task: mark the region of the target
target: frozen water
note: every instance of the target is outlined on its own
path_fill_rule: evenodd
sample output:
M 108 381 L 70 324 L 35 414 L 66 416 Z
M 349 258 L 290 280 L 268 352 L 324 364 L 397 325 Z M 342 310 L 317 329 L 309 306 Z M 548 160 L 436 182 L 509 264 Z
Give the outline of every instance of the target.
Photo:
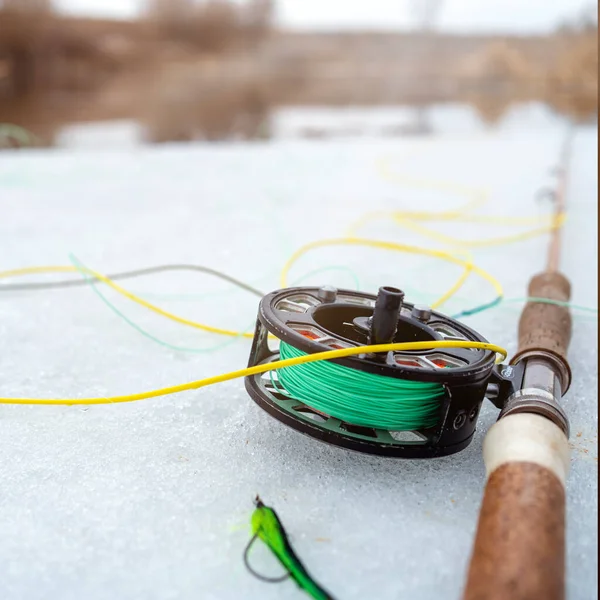
M 309 570 L 340 599 L 458 598 L 464 579 L 485 478 L 480 446 L 498 411 L 486 404 L 474 442 L 459 455 L 431 461 L 402 461 L 364 456 L 322 445 L 279 424 L 253 404 L 239 381 L 133 404 L 81 407 L 0 406 L 0 589 L 3 600 L 203 599 L 302 598 L 294 584 L 266 585 L 248 575 L 241 564 L 255 494 L 278 510 Z M 303 243 L 323 237 L 340 237 L 363 212 L 399 208 L 442 210 L 464 204 L 465 198 L 387 181 L 378 175 L 377 163 L 384 158 L 393 172 L 489 188 L 491 201 L 480 210 L 487 214 L 538 215 L 550 208 L 533 198 L 557 158 L 562 130 L 550 128 L 531 131 L 515 127 L 502 134 L 370 140 L 132 148 L 115 151 L 31 151 L 0 156 L 0 255 L 2 268 L 67 263 L 70 251 L 89 267 L 108 272 L 171 262 L 202 264 L 224 270 L 266 291 L 279 287 L 278 273 L 289 254 Z M 63 397 L 124 394 L 184 382 L 242 367 L 248 359 L 248 340 L 203 354 L 177 353 L 150 342 L 113 315 L 88 288 L 1 295 L 0 300 L 0 376 L 2 396 Z M 572 424 L 572 468 L 568 484 L 568 587 L 570 600 L 590 600 L 597 587 L 597 322 L 577 317 L 571 349 L 574 383 L 564 403 Z M 576 138 L 568 201 L 570 218 L 565 230 L 563 267 L 573 283 L 574 302 L 597 306 L 597 174 L 596 128 L 582 129 Z M 292 280 L 320 266 L 335 265 L 355 270 L 365 291 L 384 284 L 404 286 L 412 297 L 430 298 L 448 288 L 460 272 L 456 267 L 421 257 L 334 246 L 305 256 L 291 272 Z M 177 273 L 130 281 L 125 286 L 142 293 L 195 295 L 155 302 L 180 314 L 218 326 L 244 329 L 255 319 L 257 299 L 206 276 Z M 507 297 L 523 297 L 531 274 L 543 268 L 547 240 L 536 238 L 522 243 L 478 250 L 475 258 L 504 284 Z M 174 344 L 208 347 L 223 341 L 163 319 L 107 292 L 123 311 L 154 334 Z M 487 338 L 514 351 L 518 304 L 469 319 Z M 473 276 L 448 308 L 449 312 L 493 298 L 489 285 Z M 362 235 L 427 245 L 422 237 L 377 220 L 365 226 Z M 507 231 L 497 227 L 437 224 L 445 233 L 474 239 Z M 313 276 L 305 282 L 352 287 L 352 277 L 343 269 Z M 277 575 L 279 567 L 259 548 L 252 557 L 257 568 Z

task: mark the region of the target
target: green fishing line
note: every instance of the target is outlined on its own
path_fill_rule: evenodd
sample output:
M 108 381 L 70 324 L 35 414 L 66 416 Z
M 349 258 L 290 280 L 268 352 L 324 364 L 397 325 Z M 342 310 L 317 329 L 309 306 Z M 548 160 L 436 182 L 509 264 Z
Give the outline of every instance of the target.
M 458 319 L 467 316 L 471 316 L 502 305 L 516 303 L 539 303 L 553 305 L 567 308 L 588 313 L 597 317 L 598 310 L 594 308 L 557 300 L 547 298 L 539 297 L 509 298 L 509 299 L 498 297 L 493 301 L 470 309 L 464 310 L 456 314 L 451 318 Z
M 95 279 L 89 276 L 84 265 L 77 260 L 71 253 L 69 256 L 71 263 L 75 266 L 82 277 L 89 283 L 92 290 L 112 312 L 145 337 L 158 344 L 171 350 L 192 353 L 202 353 L 211 352 L 228 346 L 244 338 L 242 337 L 243 333 L 250 330 L 254 327 L 254 323 L 248 327 L 238 336 L 233 337 L 221 343 L 206 347 L 200 348 L 187 347 L 174 345 L 160 339 L 145 330 L 119 310 L 100 290 Z
M 599 309 L 580 305 L 568 302 L 560 301 L 542 297 L 525 297 L 523 298 L 504 299 L 503 303 L 525 303 L 529 302 L 534 303 L 541 303 L 554 305 L 568 308 L 597 315 Z
M 258 496 L 255 501 L 256 507 L 251 518 L 251 524 L 253 536 L 245 551 L 244 558 L 246 566 L 250 572 L 261 580 L 276 583 L 285 580 L 288 576 L 294 580 L 300 588 L 306 592 L 310 597 L 316 600 L 334 600 L 332 596 L 312 578 L 290 545 L 286 532 L 276 512 L 271 508 L 263 504 Z M 285 569 L 288 575 L 281 578 L 267 578 L 257 573 L 249 564 L 248 555 L 253 543 L 257 538 L 265 543 Z
M 271 371 L 272 384 L 280 393 L 294 398 L 314 409 L 351 424 L 372 428 L 394 431 L 409 431 L 435 426 L 439 420 L 441 403 L 446 391 L 442 384 L 404 380 L 361 371 L 328 361 L 322 361 L 279 369 L 276 382 Z M 281 359 L 295 358 L 306 354 L 291 345 L 280 342 Z

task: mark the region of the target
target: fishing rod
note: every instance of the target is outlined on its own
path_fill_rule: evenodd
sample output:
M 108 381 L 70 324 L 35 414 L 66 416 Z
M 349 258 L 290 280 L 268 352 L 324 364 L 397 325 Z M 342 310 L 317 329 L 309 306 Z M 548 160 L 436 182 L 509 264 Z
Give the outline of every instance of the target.
M 565 596 L 565 482 L 569 464 L 569 421 L 559 402 L 571 383 L 571 370 L 566 355 L 571 336 L 571 317 L 568 307 L 529 301 L 522 311 L 518 329 L 519 347 L 506 370 L 525 366 L 521 387 L 507 399 L 497 421 L 487 433 L 483 447 L 487 478 L 463 600 L 562 600 Z M 546 269 L 530 279 L 527 296 L 569 302 L 570 282 L 559 270 L 561 247 L 561 230 L 558 226 L 552 233 L 548 249 Z M 564 215 L 569 162 L 574 131 L 572 126 L 566 135 L 557 172 L 558 180 L 554 195 L 556 217 Z

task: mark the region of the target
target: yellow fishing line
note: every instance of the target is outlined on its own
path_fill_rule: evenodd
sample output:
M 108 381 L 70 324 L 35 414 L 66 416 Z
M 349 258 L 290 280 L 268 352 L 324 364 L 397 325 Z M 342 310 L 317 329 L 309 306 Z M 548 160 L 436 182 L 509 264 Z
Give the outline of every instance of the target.
M 545 215 L 526 217 L 508 217 L 493 215 L 470 215 L 464 214 L 457 219 L 462 222 L 484 224 L 507 225 L 521 226 L 536 225 L 548 221 L 550 225 L 552 222 L 560 220 L 564 222 L 564 217 L 560 218 L 554 215 Z
M 438 308 L 444 304 L 453 296 L 457 293 L 464 284 L 470 275 L 474 268 L 473 262 L 468 261 L 465 263 L 465 267 L 461 275 L 451 288 L 446 291 L 442 296 L 432 303 L 431 307 L 434 309 Z
M 430 256 L 448 261 L 463 267 L 464 271 L 456 283 L 440 298 L 431 307 L 436 308 L 449 299 L 462 285 L 466 280 L 470 272 L 473 271 L 492 285 L 498 296 L 503 296 L 503 289 L 501 285 L 491 274 L 474 264 L 469 260 L 464 260 L 449 252 L 383 241 L 360 238 L 340 238 L 338 239 L 329 239 L 312 242 L 303 246 L 293 254 L 284 266 L 280 278 L 280 287 L 286 287 L 290 269 L 299 258 L 311 250 L 321 247 L 343 245 L 353 245 L 377 248 L 386 250 L 397 251 Z
M 564 213 L 552 220 L 550 224 L 520 233 L 477 240 L 463 240 L 443 234 L 417 224 L 407 219 L 399 213 L 395 213 L 394 218 L 399 225 L 429 238 L 454 247 L 485 247 L 497 245 L 502 245 L 515 242 L 520 241 L 548 233 L 562 226 L 565 219 Z
M 541 217 L 508 217 L 488 215 L 471 215 L 467 213 L 486 204 L 489 200 L 489 193 L 485 189 L 466 186 L 450 182 L 419 179 L 396 173 L 391 170 L 387 158 L 377 162 L 378 173 L 387 181 L 412 187 L 432 189 L 469 198 L 467 203 L 454 210 L 438 212 L 426 211 L 380 211 L 368 213 L 352 224 L 348 231 L 349 237 L 356 237 L 358 230 L 374 220 L 381 219 L 392 219 L 400 226 L 447 245 L 457 247 L 484 247 L 513 243 L 548 233 L 562 226 L 566 218 L 564 214 Z M 414 221 L 459 221 L 483 224 L 517 226 L 540 225 L 534 229 L 519 233 L 480 240 L 467 241 L 442 234 L 418 224 Z
M 104 275 L 90 269 L 82 266 L 82 270 L 107 285 L 115 291 L 146 308 L 164 317 L 179 323 L 185 325 L 211 333 L 239 337 L 252 338 L 254 333 L 234 331 L 215 327 L 190 320 L 179 316 L 163 309 L 143 299 L 120 286 Z M 73 266 L 43 266 L 39 267 L 30 267 L 0 272 L 0 278 L 13 277 L 35 274 L 57 272 L 78 272 L 77 268 Z
M 449 218 L 442 213 L 429 212 L 393 211 L 376 211 L 366 214 L 353 223 L 348 230 L 349 237 L 355 237 L 358 230 L 362 228 L 369 223 L 378 220 L 392 220 L 398 222 L 410 222 L 413 230 L 438 240 L 446 239 L 446 243 L 458 246 L 463 245 L 475 246 L 479 245 L 500 245 L 549 232 L 563 225 L 566 220 L 565 214 L 518 218 L 487 215 L 456 215 Z M 418 225 L 413 221 L 436 221 L 440 220 L 453 220 L 468 223 L 516 226 L 541 225 L 541 227 L 515 235 L 523 238 L 509 236 L 493 238 L 488 238 L 484 241 L 480 242 L 476 240 L 471 242 L 453 238 Z M 405 223 L 404 227 L 410 228 Z M 490 240 L 494 241 L 490 244 Z
M 307 363 L 346 357 L 365 353 L 378 352 L 422 350 L 445 348 L 469 348 L 487 350 L 499 354 L 498 363 L 507 358 L 507 351 L 503 348 L 494 344 L 479 342 L 439 341 L 429 341 L 388 344 L 371 345 L 321 352 L 254 366 L 207 378 L 187 383 L 129 395 L 106 397 L 66 399 L 16 398 L 0 398 L 0 404 L 70 405 L 85 405 L 118 403 L 129 402 L 167 395 L 208 386 L 242 377 L 251 376 L 283 368 Z
M 462 185 L 454 182 L 440 181 L 410 177 L 403 174 L 398 174 L 392 171 L 389 166 L 389 160 L 384 158 L 377 162 L 378 171 L 384 180 L 394 183 L 405 185 L 415 188 L 422 188 L 438 190 L 447 193 L 463 197 L 472 198 L 464 205 L 451 211 L 447 211 L 436 213 L 436 220 L 453 220 L 460 217 L 463 214 L 485 204 L 488 200 L 489 192 L 485 189 Z M 416 220 L 430 220 L 432 212 L 422 211 L 408 212 L 405 214 L 410 218 Z
M 0 271 L 0 278 L 4 278 L 24 276 L 35 274 L 39 274 L 61 272 L 77 272 L 77 269 L 73 266 L 39 266 Z

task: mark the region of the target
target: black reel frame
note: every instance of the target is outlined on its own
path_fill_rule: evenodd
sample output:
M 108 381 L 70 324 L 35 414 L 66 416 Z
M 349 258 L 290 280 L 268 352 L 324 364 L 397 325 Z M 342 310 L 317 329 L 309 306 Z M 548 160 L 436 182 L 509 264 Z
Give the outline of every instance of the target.
M 446 392 L 440 403 L 439 421 L 435 427 L 412 431 L 391 431 L 354 425 L 325 414 L 281 393 L 272 380 L 277 381 L 277 371 L 244 378 L 246 389 L 254 401 L 271 416 L 294 429 L 321 441 L 360 452 L 391 457 L 426 458 L 449 455 L 464 449 L 472 440 L 481 406 L 488 388 L 495 404 L 501 408 L 504 399 L 518 386 L 522 377 L 522 369 L 515 367 L 495 368 L 495 352 L 478 349 L 441 348 L 432 350 L 391 352 L 374 355 L 362 354 L 331 361 L 358 370 L 406 380 L 440 383 Z M 249 362 L 249 367 L 279 360 L 279 350 L 269 346 L 269 334 L 309 354 L 354 346 L 378 343 L 445 340 L 483 342 L 487 340 L 467 326 L 442 314 L 421 306 L 403 302 L 404 293 L 394 288 L 380 288 L 379 296 L 328 287 L 295 287 L 272 292 L 261 300 Z

